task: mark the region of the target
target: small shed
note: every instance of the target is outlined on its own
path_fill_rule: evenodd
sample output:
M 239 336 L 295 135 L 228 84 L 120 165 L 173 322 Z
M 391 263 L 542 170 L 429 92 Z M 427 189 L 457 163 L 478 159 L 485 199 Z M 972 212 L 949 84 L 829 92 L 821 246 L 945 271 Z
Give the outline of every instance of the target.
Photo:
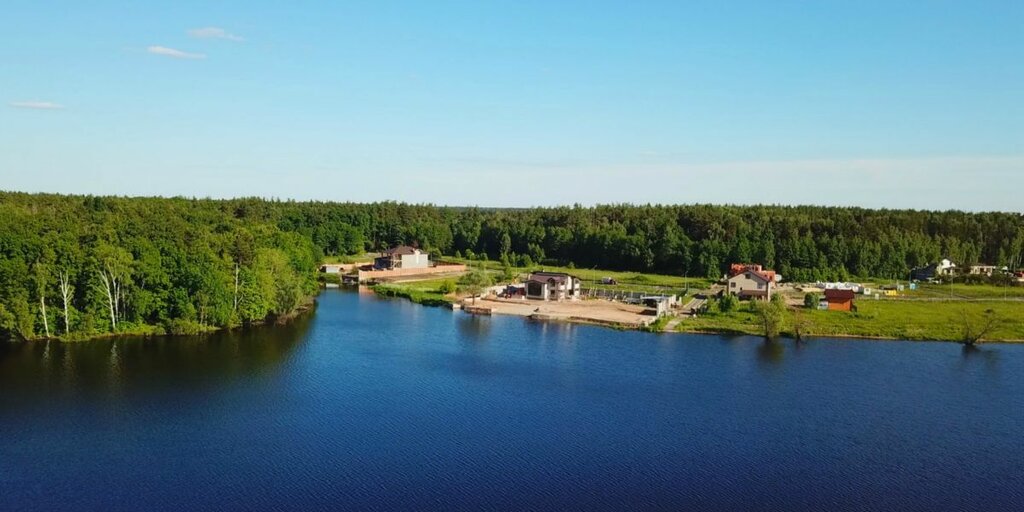
M 852 311 L 856 309 L 853 304 L 856 294 L 855 290 L 837 289 L 827 289 L 824 293 L 825 301 L 827 304 L 827 309 L 831 311 Z
M 649 296 L 642 296 L 640 300 L 643 305 L 649 309 L 645 311 L 645 314 L 652 314 L 657 317 L 661 317 L 669 312 L 671 307 L 677 300 L 675 296 L 653 295 Z

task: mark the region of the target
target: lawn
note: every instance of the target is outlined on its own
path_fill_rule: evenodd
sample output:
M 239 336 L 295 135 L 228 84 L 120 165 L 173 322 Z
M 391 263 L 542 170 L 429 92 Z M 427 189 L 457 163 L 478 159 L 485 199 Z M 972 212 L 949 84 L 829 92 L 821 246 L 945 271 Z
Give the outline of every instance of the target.
M 366 254 L 348 255 L 325 256 L 322 263 L 329 264 L 344 264 L 362 262 L 372 262 L 380 253 L 364 253 Z
M 960 341 L 964 335 L 965 319 L 973 326 L 981 325 L 988 310 L 992 311 L 998 321 L 997 326 L 985 340 L 992 341 L 1024 341 L 1024 304 L 996 301 L 948 302 L 877 300 L 866 299 L 857 301 L 858 313 L 809 310 L 790 310 L 783 327 L 783 332 L 792 333 L 795 319 L 799 316 L 804 324 L 802 332 L 810 336 L 855 336 L 919 340 Z M 760 335 L 757 317 L 744 305 L 737 312 L 708 314 L 695 319 L 684 319 L 676 329 L 686 332 L 705 331 Z
M 954 284 L 950 285 L 930 284 L 920 284 L 918 290 L 905 292 L 908 297 L 935 298 L 949 298 L 984 299 L 989 298 L 996 299 L 1011 298 L 1024 299 L 1024 286 L 1002 286 L 975 284 Z

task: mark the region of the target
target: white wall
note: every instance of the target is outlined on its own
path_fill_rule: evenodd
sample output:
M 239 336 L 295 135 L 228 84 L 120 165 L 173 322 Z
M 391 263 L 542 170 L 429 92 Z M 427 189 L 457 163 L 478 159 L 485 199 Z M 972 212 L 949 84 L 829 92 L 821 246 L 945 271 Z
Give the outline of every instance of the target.
M 417 253 L 419 254 L 405 255 L 401 255 L 401 268 L 405 269 L 412 268 L 427 268 L 429 265 L 429 255 L 425 253 Z

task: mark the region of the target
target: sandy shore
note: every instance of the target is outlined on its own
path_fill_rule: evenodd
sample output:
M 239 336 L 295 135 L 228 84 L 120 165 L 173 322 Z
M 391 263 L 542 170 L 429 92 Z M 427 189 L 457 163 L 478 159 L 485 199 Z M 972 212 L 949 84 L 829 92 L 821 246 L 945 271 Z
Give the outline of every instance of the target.
M 652 316 L 643 314 L 644 307 L 597 299 L 589 300 L 554 302 L 514 299 L 477 299 L 475 306 L 490 308 L 493 314 L 500 314 L 539 318 L 550 320 L 572 321 L 638 327 L 645 325 L 653 320 Z

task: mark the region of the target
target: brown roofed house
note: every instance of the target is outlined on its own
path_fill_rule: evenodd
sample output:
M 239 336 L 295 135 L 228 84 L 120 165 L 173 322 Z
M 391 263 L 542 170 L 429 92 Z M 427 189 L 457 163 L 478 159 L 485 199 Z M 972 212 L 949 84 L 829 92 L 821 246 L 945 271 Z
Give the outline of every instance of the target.
M 829 311 L 855 311 L 854 301 L 856 294 L 855 290 L 841 289 L 826 289 L 824 293 L 825 301 L 827 302 Z

